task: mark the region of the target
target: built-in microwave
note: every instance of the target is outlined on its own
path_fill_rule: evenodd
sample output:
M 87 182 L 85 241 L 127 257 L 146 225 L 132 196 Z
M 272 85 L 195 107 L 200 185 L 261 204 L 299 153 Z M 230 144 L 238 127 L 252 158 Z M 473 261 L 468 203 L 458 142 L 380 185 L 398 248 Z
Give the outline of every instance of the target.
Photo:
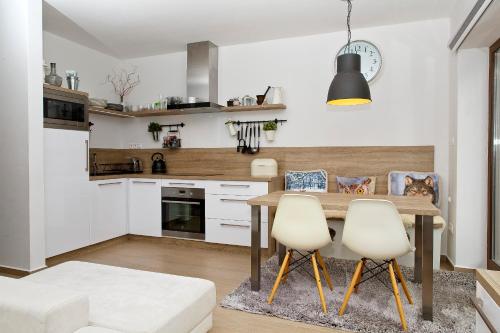
M 43 105 L 44 119 L 44 127 L 76 130 L 89 131 L 88 108 L 88 98 L 86 94 L 76 92 L 66 91 L 60 88 L 59 89 L 44 85 Z

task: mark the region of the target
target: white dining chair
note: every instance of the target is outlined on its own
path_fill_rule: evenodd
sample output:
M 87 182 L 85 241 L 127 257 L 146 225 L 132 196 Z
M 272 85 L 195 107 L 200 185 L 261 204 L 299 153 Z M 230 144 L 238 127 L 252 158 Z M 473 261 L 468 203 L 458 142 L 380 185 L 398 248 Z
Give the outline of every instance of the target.
M 393 292 L 403 329 L 408 330 L 398 288 L 398 280 L 400 283 L 409 303 L 413 304 L 412 299 L 396 258 L 404 255 L 412 250 L 401 217 L 393 203 L 387 200 L 367 199 L 352 200 L 348 208 L 343 232 L 342 243 L 352 251 L 362 256 L 361 260 L 357 263 L 355 271 L 339 312 L 340 317 L 344 314 L 350 297 L 353 291 L 357 292 L 360 284 L 370 278 L 388 270 Z M 382 261 L 378 266 L 377 270 L 367 268 L 366 264 L 368 260 L 373 261 Z M 362 280 L 365 269 L 370 275 L 366 280 Z
M 287 247 L 288 250 L 268 299 L 270 305 L 281 282 L 285 282 L 290 271 L 296 268 L 304 262 L 304 257 L 293 262 L 293 255 L 294 251 L 301 252 L 307 252 L 310 258 L 323 311 L 325 314 L 327 310 L 318 267 L 318 263 L 322 270 L 326 282 L 331 290 L 333 290 L 333 286 L 325 264 L 318 250 L 332 242 L 329 232 L 327 223 L 323 209 L 319 200 L 315 196 L 300 194 L 284 194 L 280 199 L 275 216 L 272 229 L 272 236 L 280 243 Z

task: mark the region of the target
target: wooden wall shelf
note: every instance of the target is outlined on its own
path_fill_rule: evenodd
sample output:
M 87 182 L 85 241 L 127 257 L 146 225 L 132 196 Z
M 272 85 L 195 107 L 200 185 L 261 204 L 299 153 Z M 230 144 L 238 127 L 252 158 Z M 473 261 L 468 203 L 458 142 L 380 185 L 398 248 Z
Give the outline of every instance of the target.
M 246 112 L 270 110 L 282 110 L 286 109 L 286 105 L 282 104 L 267 104 L 263 105 L 241 106 L 226 107 L 222 107 L 220 111 L 208 109 L 175 109 L 153 110 L 143 110 L 135 112 L 123 112 L 94 107 L 89 107 L 89 113 L 125 118 L 148 117 L 182 115 L 193 114 L 208 113 L 231 112 Z
M 239 106 L 227 107 L 223 107 L 221 111 L 224 112 L 234 112 L 253 111 L 276 110 L 282 110 L 286 109 L 286 105 L 282 104 L 265 104 L 263 105 Z
M 107 116 L 117 117 L 124 118 L 132 118 L 135 116 L 130 115 L 126 112 L 110 110 L 102 108 L 91 106 L 89 106 L 88 110 L 90 114 L 97 114 Z

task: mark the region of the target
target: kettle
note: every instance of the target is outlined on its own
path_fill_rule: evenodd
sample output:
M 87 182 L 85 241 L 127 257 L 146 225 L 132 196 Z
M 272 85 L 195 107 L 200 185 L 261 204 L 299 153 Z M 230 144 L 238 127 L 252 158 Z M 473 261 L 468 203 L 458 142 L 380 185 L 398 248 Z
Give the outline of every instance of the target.
M 161 153 L 157 152 L 152 155 L 151 160 L 153 161 L 152 166 L 152 172 L 153 174 L 158 173 L 166 173 L 166 163 L 164 159 L 164 155 Z

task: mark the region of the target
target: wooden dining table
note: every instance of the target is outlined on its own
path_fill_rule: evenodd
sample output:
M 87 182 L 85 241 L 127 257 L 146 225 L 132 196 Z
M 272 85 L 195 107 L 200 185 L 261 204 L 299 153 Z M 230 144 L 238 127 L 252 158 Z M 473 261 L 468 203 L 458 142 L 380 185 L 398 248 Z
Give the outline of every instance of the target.
M 421 197 L 394 196 L 384 195 L 371 195 L 369 199 L 381 199 L 393 202 L 400 214 L 410 214 L 415 215 L 415 239 L 414 282 L 422 284 L 422 311 L 423 319 L 432 321 L 433 317 L 433 217 L 440 215 L 440 210 L 433 205 L 429 200 Z M 287 193 L 298 194 L 295 192 L 276 191 L 265 195 L 252 198 L 247 201 L 251 208 L 251 290 L 256 291 L 260 290 L 261 270 L 261 206 L 277 207 L 282 195 Z M 309 192 L 303 193 L 317 197 L 325 210 L 347 211 L 350 201 L 360 199 L 360 195 L 352 195 L 336 193 L 317 193 Z M 283 245 L 278 244 L 278 255 L 281 263 L 284 257 L 286 250 Z

